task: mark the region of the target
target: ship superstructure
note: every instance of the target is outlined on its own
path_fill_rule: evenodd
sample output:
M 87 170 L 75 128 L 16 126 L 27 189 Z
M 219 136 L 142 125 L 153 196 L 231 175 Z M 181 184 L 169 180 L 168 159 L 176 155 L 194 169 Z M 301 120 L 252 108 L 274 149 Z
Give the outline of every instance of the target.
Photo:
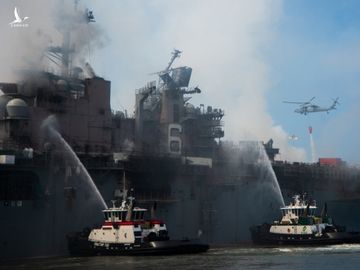
M 120 114 L 116 121 L 118 126 L 123 126 L 114 139 L 115 149 L 127 151 L 128 145 L 123 145 L 124 141 L 132 142 L 133 147 L 132 151 L 147 154 L 162 156 L 167 155 L 176 156 L 187 155 L 191 156 L 210 157 L 214 156 L 214 151 L 215 139 L 221 139 L 224 135 L 222 118 L 225 112 L 221 109 L 201 106 L 195 107 L 189 102 L 191 95 L 201 93 L 200 87 L 189 87 L 192 70 L 190 67 L 183 66 L 183 67 L 172 68 L 172 64 L 176 58 L 180 57 L 181 52 L 178 50 L 174 50 L 170 62 L 164 70 L 157 73 L 160 81 L 152 81 L 136 91 L 135 117 L 132 119 L 126 118 L 124 114 Z

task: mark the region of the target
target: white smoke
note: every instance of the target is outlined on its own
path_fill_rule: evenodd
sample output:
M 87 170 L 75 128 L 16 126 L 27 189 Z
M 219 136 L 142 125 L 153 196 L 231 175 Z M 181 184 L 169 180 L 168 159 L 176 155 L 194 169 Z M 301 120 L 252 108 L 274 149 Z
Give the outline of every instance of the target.
M 72 45 L 71 49 L 75 51 L 73 59 L 74 65 L 85 63 L 85 58 L 93 48 L 100 47 L 103 45 L 104 36 L 96 24 L 85 24 L 85 7 L 79 3 L 77 8 L 75 8 L 76 1 L 64 0 L 47 1 L 43 0 L 24 1 L 18 0 L 3 0 L 0 4 L 0 30 L 1 36 L 0 59 L 0 81 L 13 82 L 19 79 L 16 70 L 23 69 L 55 71 L 56 66 L 47 60 L 44 53 L 47 47 L 52 46 L 61 46 L 63 42 L 63 33 L 68 30 L 72 30 L 70 37 Z M 30 17 L 26 21 L 27 27 L 11 27 L 10 23 L 15 19 L 14 12 L 16 6 L 20 17 Z
M 266 98 L 271 85 L 271 66 L 266 61 L 262 52 L 271 44 L 271 39 L 276 37 L 275 25 L 281 14 L 281 1 L 270 1 L 264 0 L 248 1 L 226 0 L 221 2 L 212 0 L 172 1 L 159 0 L 155 1 L 110 1 L 114 12 L 103 16 L 99 13 L 97 17 L 113 34 L 109 55 L 102 53 L 101 62 L 110 61 L 115 57 L 119 60 L 108 67 L 99 65 L 102 73 L 112 77 L 113 93 L 113 104 L 118 107 L 128 105 L 127 109 L 132 110 L 134 102 L 134 90 L 153 78 L 147 74 L 164 69 L 170 58 L 170 53 L 174 47 L 183 51 L 181 58 L 175 62 L 173 66 L 186 65 L 193 67 L 192 85 L 198 85 L 203 91 L 201 95 L 194 96 L 191 102 L 195 105 L 203 104 L 219 107 L 225 110 L 225 129 L 226 139 L 237 140 L 257 140 L 266 141 L 273 137 L 275 147 L 280 147 L 282 159 L 295 160 L 305 160 L 305 151 L 289 145 L 287 132 L 279 125 L 275 123 L 268 112 Z M 95 10 L 102 8 L 99 3 Z
M 252 1 L 225 0 L 220 2 L 213 0 L 172 1 L 158 0 L 149 1 L 111 0 L 104 2 L 86 1 L 86 5 L 92 5 L 97 23 L 77 28 L 76 20 L 81 19 L 80 13 L 73 13 L 74 1 L 54 1 L 36 0 L 32 1 L 6 0 L 0 3 L 0 31 L 2 35 L 2 48 L 0 52 L 0 81 L 14 80 L 13 68 L 26 67 L 45 69 L 50 67 L 43 65 L 43 48 L 61 43 L 61 34 L 58 29 L 71 28 L 73 32 L 71 37 L 79 54 L 74 63 L 82 63 L 95 52 L 95 47 L 101 47 L 105 40 L 97 28 L 100 24 L 111 36 L 112 45 L 99 54 L 93 65 L 99 74 L 112 81 L 112 102 L 115 108 L 127 105 L 128 110 L 132 111 L 134 103 L 134 91 L 150 80 L 148 73 L 163 69 L 168 62 L 171 50 L 175 47 L 184 51 L 182 57 L 175 65 L 185 64 L 194 68 L 192 84 L 200 87 L 204 92 L 192 100 L 195 105 L 204 104 L 219 107 L 225 110 L 225 129 L 226 139 L 237 140 L 257 140 L 266 141 L 273 137 L 275 147 L 281 148 L 281 158 L 291 160 L 305 160 L 305 151 L 287 144 L 288 134 L 281 126 L 275 123 L 268 112 L 266 98 L 272 83 L 271 76 L 271 66 L 266 61 L 263 52 L 276 35 L 275 25 L 282 12 L 281 1 L 256 0 Z M 20 16 L 29 16 L 28 28 L 11 28 L 8 23 L 14 19 L 13 13 L 15 5 L 20 10 Z M 85 9 L 79 5 L 79 12 Z

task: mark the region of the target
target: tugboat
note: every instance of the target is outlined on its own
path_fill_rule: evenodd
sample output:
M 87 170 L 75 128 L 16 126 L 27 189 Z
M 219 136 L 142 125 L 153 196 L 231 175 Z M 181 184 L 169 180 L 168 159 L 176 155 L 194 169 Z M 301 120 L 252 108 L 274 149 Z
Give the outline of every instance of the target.
M 250 227 L 251 236 L 254 243 L 264 245 L 325 245 L 349 243 L 360 243 L 360 232 L 347 232 L 345 226 L 338 226 L 334 224 L 332 218 L 327 216 L 327 207 L 325 203 L 320 216 L 316 216 L 315 212 L 317 208 L 315 201 L 308 201 L 305 196 L 295 195 L 292 202 L 287 206 L 280 208 L 282 213 L 282 219 L 279 221 L 275 221 L 271 224 L 265 223 L 264 224 Z
M 67 235 L 68 245 L 68 249 L 71 256 L 117 255 L 160 255 L 189 254 L 205 252 L 209 249 L 209 245 L 201 243 L 199 239 L 194 239 L 170 240 L 165 223 L 161 220 L 155 219 L 153 213 L 151 219 L 145 221 L 144 217 L 147 210 L 144 208 L 134 207 L 134 202 L 135 198 L 132 196 L 127 197 L 126 189 L 123 193 L 123 199 L 120 207 L 116 207 L 114 200 L 113 207 L 103 210 L 105 220 L 101 227 L 92 229 L 87 228 L 82 231 Z

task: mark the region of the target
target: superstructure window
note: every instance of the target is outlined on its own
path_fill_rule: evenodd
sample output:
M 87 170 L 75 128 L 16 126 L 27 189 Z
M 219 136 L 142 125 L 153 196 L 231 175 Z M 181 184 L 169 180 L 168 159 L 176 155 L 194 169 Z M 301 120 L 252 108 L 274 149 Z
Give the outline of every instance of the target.
M 177 128 L 171 128 L 170 131 L 170 136 L 174 136 L 179 137 L 180 133 L 180 130 Z
M 178 141 L 171 141 L 170 144 L 170 151 L 173 152 L 178 152 L 180 149 L 180 145 Z
M 178 104 L 174 104 L 173 107 L 173 121 L 177 123 L 178 122 L 179 122 L 180 115 L 179 112 L 179 106 Z

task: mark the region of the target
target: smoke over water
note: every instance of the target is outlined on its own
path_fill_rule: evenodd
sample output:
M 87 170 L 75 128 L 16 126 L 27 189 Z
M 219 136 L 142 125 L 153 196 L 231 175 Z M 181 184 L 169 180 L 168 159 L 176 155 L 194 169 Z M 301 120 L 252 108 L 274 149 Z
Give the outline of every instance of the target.
M 74 65 L 81 65 L 90 60 L 85 60 L 94 49 L 103 45 L 104 38 L 103 33 L 96 24 L 90 23 L 86 23 L 85 8 L 80 1 L 77 7 L 75 5 L 76 1 L 69 1 L 57 0 L 53 1 L 39 0 L 30 1 L 10 0 L 5 0 L 0 2 L 0 31 L 1 35 L 0 66 L 0 81 L 14 82 L 22 78 L 16 71 L 20 69 L 43 70 L 58 73 L 59 67 L 47 58 L 46 48 L 50 46 L 61 46 L 64 41 L 63 37 L 65 32 L 70 31 L 70 37 L 71 49 L 75 52 L 71 58 Z M 10 23 L 15 19 L 14 12 L 16 6 L 20 18 L 29 17 L 26 21 L 27 27 L 11 27 Z

